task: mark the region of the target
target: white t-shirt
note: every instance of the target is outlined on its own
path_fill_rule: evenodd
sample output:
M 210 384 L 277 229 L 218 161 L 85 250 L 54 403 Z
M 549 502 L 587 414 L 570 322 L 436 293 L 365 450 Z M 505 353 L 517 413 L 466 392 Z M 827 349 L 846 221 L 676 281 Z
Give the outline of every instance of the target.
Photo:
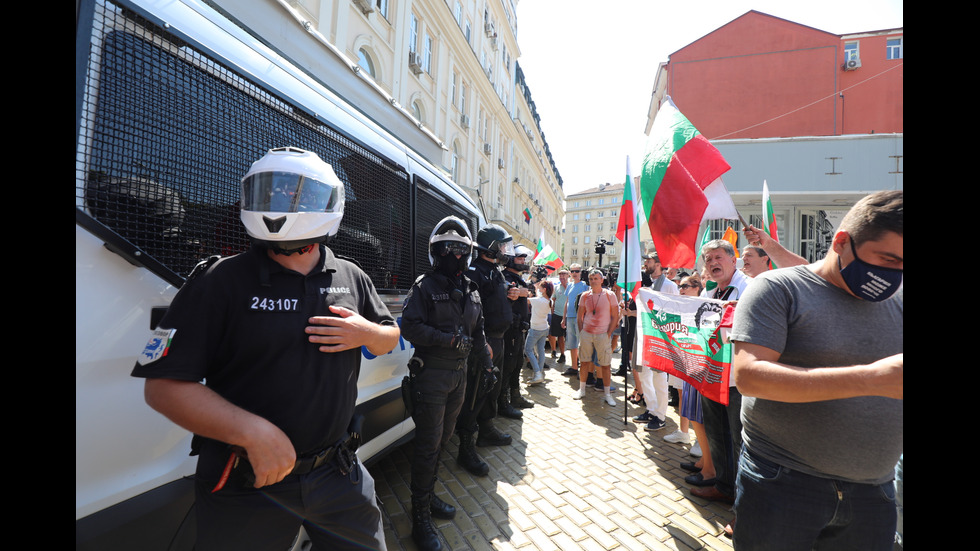
M 543 297 L 530 297 L 528 301 L 531 311 L 530 328 L 534 330 L 545 330 L 549 329 L 548 316 L 551 312 L 551 304 L 550 299 Z

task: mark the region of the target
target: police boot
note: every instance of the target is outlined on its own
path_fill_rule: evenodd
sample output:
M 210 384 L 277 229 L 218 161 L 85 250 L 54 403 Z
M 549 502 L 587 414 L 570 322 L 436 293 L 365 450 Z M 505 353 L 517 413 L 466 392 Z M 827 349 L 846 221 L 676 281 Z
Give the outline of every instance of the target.
M 467 471 L 476 476 L 487 476 L 489 469 L 488 464 L 482 461 L 476 452 L 474 446 L 472 434 L 459 433 L 459 450 L 457 460 L 458 464 Z
M 441 500 L 433 491 L 430 495 L 430 512 L 432 517 L 442 519 L 450 520 L 454 518 L 456 513 L 455 507 Z M 435 476 L 433 479 L 433 484 L 435 481 Z
M 495 445 L 502 446 L 511 444 L 512 440 L 510 435 L 501 432 L 495 428 L 491 420 L 480 423 L 479 431 L 476 445 L 481 447 Z
M 519 389 L 511 389 L 510 394 L 510 402 L 517 408 L 523 409 L 530 408 L 534 407 L 534 403 L 521 396 Z
M 501 416 L 512 419 L 521 419 L 523 415 L 521 411 L 512 406 L 509 399 L 510 395 L 506 390 L 502 390 L 498 399 L 498 414 Z M 481 432 L 481 438 L 482 436 L 482 430 Z
M 412 495 L 412 538 L 418 548 L 423 551 L 440 551 L 442 546 L 437 533 L 431 521 L 430 510 L 430 500 L 431 494 L 421 496 Z

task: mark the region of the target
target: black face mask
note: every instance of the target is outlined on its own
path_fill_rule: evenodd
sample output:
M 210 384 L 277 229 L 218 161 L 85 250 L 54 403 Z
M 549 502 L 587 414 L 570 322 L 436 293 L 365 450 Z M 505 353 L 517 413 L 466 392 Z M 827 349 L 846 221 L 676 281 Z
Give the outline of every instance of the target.
M 440 257 L 438 262 L 434 269 L 437 272 L 450 277 L 455 277 L 461 272 L 465 271 L 467 267 L 467 262 L 468 258 L 465 255 L 458 258 L 453 254 L 447 254 L 444 256 Z
M 889 298 L 899 289 L 903 281 L 903 270 L 899 269 L 877 266 L 864 261 L 857 256 L 856 250 L 853 239 L 849 239 L 854 260 L 845 267 L 841 267 L 840 255 L 837 259 L 838 267 L 845 283 L 852 293 L 865 300 L 873 302 L 883 301 Z

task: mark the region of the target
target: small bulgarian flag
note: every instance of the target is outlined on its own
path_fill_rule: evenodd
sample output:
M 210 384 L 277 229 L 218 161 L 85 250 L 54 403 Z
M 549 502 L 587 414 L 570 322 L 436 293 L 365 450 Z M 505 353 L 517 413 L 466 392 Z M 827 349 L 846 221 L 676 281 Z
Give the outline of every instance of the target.
M 767 182 L 764 179 L 763 194 L 763 229 L 774 241 L 779 242 L 778 235 L 778 230 Z
M 550 245 L 546 245 L 544 240 L 545 236 L 543 228 L 537 244 L 537 250 L 535 256 L 532 260 L 532 264 L 549 266 L 555 269 L 559 268 L 564 265 L 564 263 Z
M 530 221 L 532 217 L 529 208 L 525 208 L 523 212 L 525 218 L 525 222 L 529 224 Z
M 660 108 L 652 127 L 642 168 L 639 195 L 654 243 L 664 266 L 691 266 L 695 264 L 697 243 L 700 229 L 707 219 L 739 219 L 738 213 L 720 176 L 731 168 L 721 154 L 691 123 L 676 107 L 669 96 Z
M 641 261 L 641 252 L 639 232 L 639 215 L 640 211 L 637 199 L 636 185 L 632 174 L 629 156 L 626 160 L 626 179 L 622 204 L 616 232 L 616 239 L 622 243 L 622 255 L 623 261 L 618 274 L 617 285 L 628 291 L 635 301 L 642 280 L 640 271 Z

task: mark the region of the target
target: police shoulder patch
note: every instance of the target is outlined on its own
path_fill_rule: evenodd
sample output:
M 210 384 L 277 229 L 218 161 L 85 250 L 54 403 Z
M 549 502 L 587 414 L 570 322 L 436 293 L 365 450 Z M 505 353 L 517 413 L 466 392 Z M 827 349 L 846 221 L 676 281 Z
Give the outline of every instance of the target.
M 138 358 L 139 365 L 145 366 L 167 355 L 172 340 L 176 332 L 176 329 L 169 329 L 157 328 L 147 343 L 143 351 Z

